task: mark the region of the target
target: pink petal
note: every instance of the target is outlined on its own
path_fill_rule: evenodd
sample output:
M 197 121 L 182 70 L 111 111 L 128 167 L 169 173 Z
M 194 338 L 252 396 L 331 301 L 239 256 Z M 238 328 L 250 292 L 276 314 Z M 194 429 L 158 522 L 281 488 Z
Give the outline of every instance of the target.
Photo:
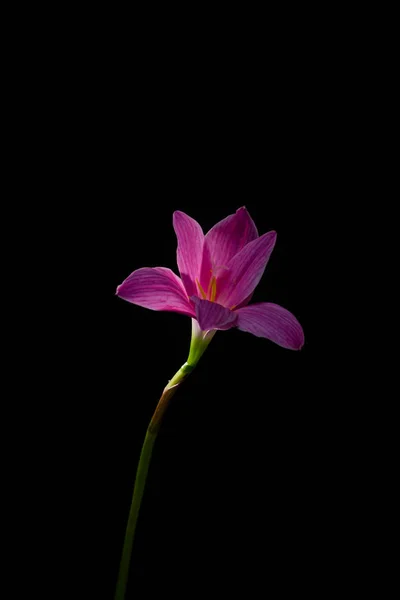
M 235 307 L 235 311 L 236 310 L 243 307 L 248 305 L 251 300 L 254 293 L 254 291 L 246 297 L 240 304 Z
M 201 284 L 206 291 L 211 275 L 211 269 L 213 275 L 217 276 L 226 269 L 230 260 L 235 255 L 250 242 L 258 237 L 257 229 L 245 207 L 236 210 L 236 213 L 227 217 L 215 225 L 206 235 L 204 241 L 204 251 L 201 276 Z
M 135 271 L 117 288 L 117 295 L 125 300 L 137 305 L 154 310 L 161 311 L 169 311 L 181 313 L 189 316 L 194 317 L 195 313 L 193 308 L 188 298 L 181 279 L 168 268 L 160 267 L 153 268 L 142 268 Z
M 276 238 L 276 231 L 270 231 L 248 244 L 235 256 L 231 260 L 228 266 L 228 270 L 218 281 L 217 286 L 218 290 L 217 301 L 227 307 L 238 306 L 252 293 L 259 282 L 263 274 L 275 244 Z
M 193 297 L 190 299 L 194 302 L 196 310 L 196 317 L 201 329 L 205 331 L 212 329 L 228 330 L 236 325 L 237 317 L 235 313 L 217 303 L 206 300 L 200 299 L 197 297 Z
M 272 303 L 260 303 L 244 307 L 235 311 L 238 316 L 238 329 L 249 332 L 259 337 L 264 337 L 285 348 L 296 350 L 300 350 L 304 343 L 304 334 L 301 325 L 292 313 L 280 306 Z
M 201 226 L 193 219 L 181 211 L 175 211 L 173 215 L 173 224 L 178 241 L 177 256 L 177 262 L 181 277 L 189 297 L 198 293 L 196 282 L 196 278 L 200 278 L 201 264 L 202 260 L 204 236 Z

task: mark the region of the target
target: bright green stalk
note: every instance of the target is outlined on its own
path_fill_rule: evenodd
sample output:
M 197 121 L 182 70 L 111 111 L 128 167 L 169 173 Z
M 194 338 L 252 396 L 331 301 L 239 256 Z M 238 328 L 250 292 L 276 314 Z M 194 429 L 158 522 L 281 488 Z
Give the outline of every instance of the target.
M 144 491 L 153 448 L 164 414 L 171 399 L 184 379 L 191 373 L 210 342 L 215 333 L 215 329 L 206 333 L 200 330 L 197 321 L 192 319 L 192 337 L 188 360 L 177 372 L 164 389 L 148 428 L 142 448 L 136 475 L 132 501 L 127 525 L 115 595 L 114 600 L 124 600 L 128 578 L 131 555 L 137 520 Z

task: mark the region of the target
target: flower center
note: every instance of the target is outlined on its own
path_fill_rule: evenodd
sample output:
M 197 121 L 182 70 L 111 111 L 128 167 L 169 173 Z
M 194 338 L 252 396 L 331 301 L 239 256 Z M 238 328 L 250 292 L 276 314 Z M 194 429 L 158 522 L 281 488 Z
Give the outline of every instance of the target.
M 213 275 L 210 280 L 208 287 L 207 293 L 206 294 L 204 290 L 198 279 L 196 279 L 196 282 L 199 289 L 201 295 L 203 299 L 210 300 L 208 301 L 214 302 L 216 298 L 217 292 L 217 278 Z

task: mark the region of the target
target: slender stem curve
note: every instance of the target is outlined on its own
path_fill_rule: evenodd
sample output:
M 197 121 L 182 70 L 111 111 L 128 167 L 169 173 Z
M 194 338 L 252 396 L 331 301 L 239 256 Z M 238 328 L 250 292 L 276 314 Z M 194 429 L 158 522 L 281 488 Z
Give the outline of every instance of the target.
M 114 600 L 124 600 L 128 579 L 130 562 L 135 530 L 148 472 L 153 448 L 162 420 L 170 400 L 177 390 L 179 386 L 193 370 L 214 336 L 217 330 L 202 331 L 197 322 L 193 317 L 192 322 L 192 336 L 188 359 L 169 382 L 165 388 L 150 422 L 142 448 L 136 475 L 132 501 L 127 525 Z
M 175 393 L 182 382 L 195 367 L 186 362 L 178 371 L 165 388 L 154 413 L 148 428 L 142 448 L 136 475 L 132 500 L 125 536 L 116 589 L 114 600 L 124 600 L 128 578 L 130 562 L 135 530 L 148 472 L 154 444 L 164 415 L 170 400 Z

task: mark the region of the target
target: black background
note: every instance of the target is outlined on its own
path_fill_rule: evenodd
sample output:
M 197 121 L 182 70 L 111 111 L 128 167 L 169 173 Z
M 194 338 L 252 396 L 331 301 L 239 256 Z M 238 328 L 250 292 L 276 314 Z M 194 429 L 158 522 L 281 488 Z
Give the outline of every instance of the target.
M 66 240 L 60 259 L 66 265 L 60 294 L 68 308 L 58 308 L 56 338 L 67 341 L 58 386 L 61 398 L 51 435 L 63 441 L 60 493 L 74 516 L 72 570 L 80 556 L 91 596 L 112 598 L 138 458 L 148 424 L 165 384 L 188 357 L 191 319 L 172 313 L 159 313 L 136 307 L 116 297 L 115 289 L 133 270 L 145 266 L 166 266 L 177 272 L 172 212 L 180 209 L 199 221 L 204 231 L 245 204 L 261 234 L 274 228 L 278 235 L 275 249 L 252 301 L 279 303 L 294 313 L 304 327 L 306 344 L 300 352 L 285 350 L 264 339 L 234 330 L 218 333 L 198 365 L 171 402 L 155 446 L 134 545 L 128 600 L 136 590 L 161 589 L 168 596 L 180 591 L 192 598 L 199 588 L 228 590 L 274 589 L 284 593 L 326 585 L 339 562 L 332 540 L 338 535 L 345 485 L 336 486 L 347 428 L 337 428 L 344 399 L 329 395 L 335 384 L 334 375 L 323 377 L 335 345 L 323 279 L 327 270 L 326 238 L 344 217 L 335 209 L 344 171 L 340 93 L 332 84 L 336 69 L 329 49 L 320 54 L 304 40 L 301 53 L 293 46 L 253 46 L 245 56 L 221 49 L 209 70 L 200 51 L 186 57 L 181 48 L 132 50 L 130 39 L 113 35 L 111 43 L 87 49 L 69 87 L 61 77 L 53 89 L 53 100 L 62 97 L 63 108 L 56 116 L 55 138 L 65 141 L 62 155 L 53 157 L 51 165 L 58 208 L 52 235 Z M 54 293 L 48 296 L 49 311 L 54 304 Z M 338 292 L 332 280 L 330 299 Z
M 22 488 L 19 498 L 10 485 L 18 513 L 14 522 L 5 511 L 5 524 L 22 525 L 21 535 L 12 528 L 16 551 L 7 550 L 19 571 L 15 586 L 25 580 L 32 589 L 29 568 L 53 597 L 112 599 L 138 459 L 148 423 L 165 384 L 188 357 L 191 320 L 173 313 L 158 313 L 128 304 L 115 296 L 115 288 L 136 268 L 161 265 L 176 270 L 176 242 L 172 224 L 173 210 L 183 210 L 199 221 L 204 230 L 245 204 L 261 233 L 275 228 L 278 241 L 253 300 L 280 303 L 295 314 L 305 329 L 305 348 L 296 353 L 237 330 L 218 333 L 198 365 L 171 402 L 155 446 L 135 539 L 128 597 L 220 595 L 287 597 L 342 595 L 346 578 L 352 575 L 354 589 L 371 578 L 370 562 L 384 545 L 374 540 L 370 529 L 393 531 L 380 523 L 388 496 L 370 474 L 375 470 L 386 480 L 384 468 L 396 437 L 387 435 L 388 412 L 377 422 L 388 362 L 383 376 L 360 355 L 384 354 L 385 311 L 378 311 L 378 325 L 370 325 L 380 287 L 376 234 L 384 181 L 394 158 L 386 159 L 381 132 L 393 135 L 390 121 L 392 37 L 371 12 L 338 8 L 279 7 L 281 14 L 244 11 L 231 7 L 221 15 L 195 7 L 196 15 L 150 6 L 148 15 L 100 6 L 93 10 L 21 13 L 16 21 L 17 34 L 7 46 L 6 61 L 11 77 L 5 88 L 10 107 L 3 115 L 12 137 L 6 149 L 5 171 L 12 183 L 3 207 L 4 267 L 12 263 L 13 276 L 3 275 L 17 318 L 3 310 L 3 330 L 11 329 L 12 341 L 3 344 L 16 367 L 4 406 L 5 460 Z M 354 300 L 362 269 L 367 270 L 365 290 Z M 383 176 L 377 168 L 376 154 L 384 157 Z M 374 499 L 380 494 L 385 506 L 379 511 Z

